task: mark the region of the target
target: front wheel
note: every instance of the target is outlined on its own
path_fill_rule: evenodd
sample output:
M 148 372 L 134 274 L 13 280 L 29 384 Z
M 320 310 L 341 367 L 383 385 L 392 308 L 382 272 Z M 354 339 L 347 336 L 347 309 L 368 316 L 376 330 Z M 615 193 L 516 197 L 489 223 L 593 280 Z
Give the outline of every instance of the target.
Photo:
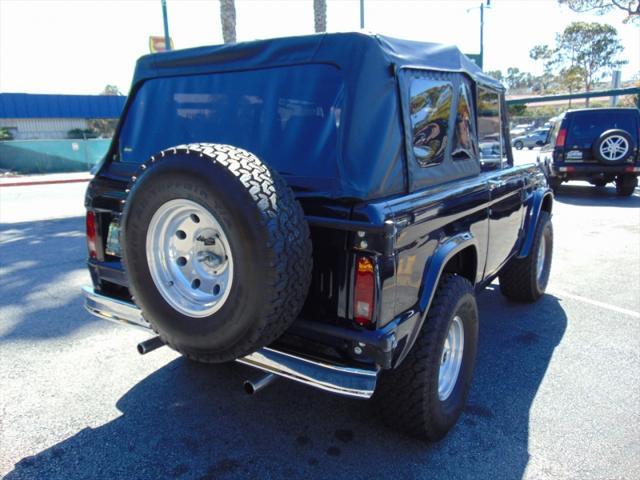
M 441 281 L 418 338 L 408 355 L 397 369 L 383 372 L 374 396 L 374 400 L 387 423 L 421 439 L 435 441 L 443 438 L 455 424 L 464 408 L 475 364 L 478 332 L 478 312 L 473 287 L 467 279 L 457 275 L 447 274 Z
M 514 147 L 518 150 L 520 150 L 522 149 L 524 145 L 523 142 L 519 141 L 517 141 L 514 143 Z
M 555 192 L 561 186 L 562 182 L 561 178 L 555 177 L 549 177 L 548 179 L 549 187 Z
M 534 302 L 544 294 L 549 280 L 553 248 L 553 232 L 550 214 L 545 211 L 541 211 L 536 228 L 534 241 L 528 256 L 524 258 L 512 258 L 499 274 L 500 289 L 503 295 L 512 300 L 523 302 Z

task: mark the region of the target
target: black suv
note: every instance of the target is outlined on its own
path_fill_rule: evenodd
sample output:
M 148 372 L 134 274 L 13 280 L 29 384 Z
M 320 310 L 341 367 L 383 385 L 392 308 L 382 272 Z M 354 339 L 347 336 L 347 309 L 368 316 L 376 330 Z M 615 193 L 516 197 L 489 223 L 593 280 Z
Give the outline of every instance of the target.
M 540 156 L 549 177 L 549 184 L 555 189 L 563 182 L 571 180 L 585 180 L 600 188 L 615 180 L 618 195 L 631 196 L 637 184 L 637 177 L 640 172 L 639 138 L 640 134 L 640 110 L 632 108 L 603 108 L 601 109 L 584 109 L 567 111 L 555 122 L 550 134 L 548 144 L 541 149 Z
M 463 408 L 474 368 L 479 326 L 475 293 L 498 277 L 502 294 L 516 301 L 534 302 L 544 293 L 549 277 L 553 244 L 551 217 L 553 196 L 538 164 L 514 166 L 508 134 L 503 85 L 485 75 L 455 47 L 348 33 L 277 39 L 170 52 L 140 58 L 129 98 L 108 155 L 89 186 L 86 198 L 89 265 L 93 284 L 85 289 L 86 306 L 93 314 L 109 320 L 140 326 L 159 335 L 137 346 L 142 354 L 165 344 L 193 360 L 214 363 L 234 360 L 267 372 L 267 376 L 245 386 L 252 393 L 278 376 L 338 394 L 375 400 L 390 423 L 425 439 L 439 439 L 453 426 Z

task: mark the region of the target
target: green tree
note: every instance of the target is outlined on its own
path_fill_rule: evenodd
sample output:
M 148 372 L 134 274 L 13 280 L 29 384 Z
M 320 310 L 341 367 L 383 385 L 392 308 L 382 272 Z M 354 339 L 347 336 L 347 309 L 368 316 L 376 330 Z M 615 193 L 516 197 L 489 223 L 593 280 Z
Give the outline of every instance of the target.
M 104 88 L 100 95 L 120 96 L 124 95 L 122 93 L 116 85 L 113 85 L 107 84 Z
M 508 105 L 508 111 L 509 117 L 513 117 L 524 116 L 526 113 L 527 109 L 527 105 L 521 104 L 512 104 Z
M 619 9 L 628 14 L 623 23 L 633 22 L 640 23 L 640 0 L 558 0 L 559 4 L 566 5 L 572 10 L 578 12 L 593 12 L 599 15 L 605 14 L 614 9 Z
M 562 69 L 559 76 L 559 84 L 566 92 L 568 89 L 569 95 L 576 91 L 580 89 L 584 76 L 584 71 L 581 66 L 576 65 L 572 65 Z M 572 105 L 572 101 L 573 100 L 569 99 L 569 109 Z
M 525 88 L 530 88 L 532 85 L 533 76 L 530 73 L 521 71 L 519 68 L 509 67 L 505 78 L 507 85 L 510 89 Z
M 223 38 L 224 43 L 236 43 L 236 19 L 235 0 L 220 0 L 220 12 L 222 28 Z
M 554 74 L 554 70 L 556 67 L 556 60 L 554 56 L 555 51 L 547 45 L 537 45 L 531 49 L 529 55 L 532 59 L 543 63 L 543 74 L 535 78 L 533 88 L 533 90 L 542 93 L 544 93 L 552 89 L 557 80 Z
M 313 0 L 314 18 L 314 22 L 315 32 L 326 32 L 327 28 L 327 7 L 326 0 Z
M 558 72 L 559 76 L 558 80 L 561 85 L 568 86 L 563 76 L 570 72 L 572 77 L 578 75 L 586 92 L 591 91 L 594 83 L 602 79 L 605 73 L 609 72 L 628 62 L 617 58 L 624 49 L 618 37 L 616 29 L 609 25 L 595 23 L 573 22 L 561 33 L 556 36 L 556 44 L 555 49 L 545 45 L 539 45 L 530 50 L 530 58 L 544 62 L 545 72 Z M 573 77 L 571 81 L 572 89 L 575 84 Z M 586 105 L 590 103 L 587 98 Z
M 503 74 L 501 70 L 493 70 L 485 72 L 487 75 L 501 82 L 504 82 L 504 78 Z
M 624 49 L 618 38 L 617 31 L 613 26 L 596 23 L 573 22 L 556 38 L 558 60 L 560 64 L 579 67 L 586 92 L 590 92 L 595 81 L 600 80 L 605 72 L 615 69 L 626 63 L 626 60 L 617 60 L 618 56 Z M 590 103 L 587 98 L 586 105 Z

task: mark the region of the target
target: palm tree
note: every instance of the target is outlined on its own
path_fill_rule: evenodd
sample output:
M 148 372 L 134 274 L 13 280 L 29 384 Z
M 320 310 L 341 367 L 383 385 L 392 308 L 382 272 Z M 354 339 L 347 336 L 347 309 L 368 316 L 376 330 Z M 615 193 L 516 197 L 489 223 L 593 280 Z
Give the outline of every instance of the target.
M 327 23 L 326 20 L 327 7 L 326 0 L 314 0 L 313 3 L 314 10 L 314 14 L 315 32 L 326 32 Z
M 235 0 L 220 0 L 220 13 L 224 43 L 236 43 L 236 19 Z

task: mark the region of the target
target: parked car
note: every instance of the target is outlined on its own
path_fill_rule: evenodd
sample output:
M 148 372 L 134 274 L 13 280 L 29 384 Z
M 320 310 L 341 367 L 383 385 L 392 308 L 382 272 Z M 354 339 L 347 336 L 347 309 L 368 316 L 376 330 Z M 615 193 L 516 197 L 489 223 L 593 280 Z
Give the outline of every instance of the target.
M 144 328 L 158 335 L 138 345 L 141 354 L 165 344 L 192 360 L 215 363 L 235 360 L 268 373 L 246 387 L 251 393 L 263 387 L 277 375 L 340 395 L 373 399 L 390 424 L 428 441 L 442 438 L 456 422 L 464 406 L 475 365 L 479 327 L 476 293 L 498 277 L 502 294 L 516 301 L 532 302 L 543 295 L 549 278 L 553 245 L 551 218 L 553 196 L 538 165 L 513 166 L 502 85 L 483 73 L 456 48 L 353 33 L 275 39 L 169 52 L 143 57 L 138 61 L 131 91 L 110 150 L 87 190 L 87 234 L 92 285 L 84 289 L 87 309 L 99 317 Z M 491 149 L 479 153 L 482 143 L 491 143 Z
M 511 130 L 510 128 L 510 133 L 512 137 L 516 136 L 520 136 L 525 134 L 529 131 L 534 127 L 534 123 L 529 123 L 527 124 L 519 124 L 515 125 Z
M 617 191 L 620 196 L 631 196 L 638 183 L 637 177 L 640 172 L 639 136 L 640 128 L 640 110 L 633 108 L 603 108 L 599 109 L 584 109 L 567 111 L 555 123 L 550 133 L 549 144 L 542 149 L 539 158 L 546 170 L 552 187 L 557 188 L 564 182 L 574 180 L 585 180 L 601 188 L 610 182 L 615 181 Z
M 525 147 L 532 149 L 537 146 L 541 146 L 545 144 L 549 133 L 550 129 L 546 128 L 541 128 L 543 129 L 538 129 L 528 134 L 516 137 L 512 139 L 512 146 L 519 150 Z

